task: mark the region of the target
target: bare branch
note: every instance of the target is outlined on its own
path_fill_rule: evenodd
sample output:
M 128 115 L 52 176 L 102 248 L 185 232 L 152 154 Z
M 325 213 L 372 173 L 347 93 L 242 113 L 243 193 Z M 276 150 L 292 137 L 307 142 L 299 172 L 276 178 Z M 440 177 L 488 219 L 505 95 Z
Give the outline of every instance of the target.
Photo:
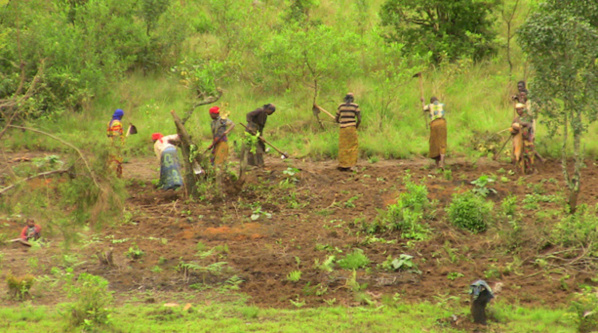
M 222 89 L 218 87 L 219 88 L 216 88 L 217 92 L 217 96 L 209 96 L 206 98 L 194 104 L 193 105 L 190 110 L 186 112 L 184 117 L 182 118 L 181 123 L 184 125 L 190 118 L 196 108 L 202 105 L 204 105 L 214 103 L 219 100 L 223 93 Z
M 63 140 L 55 136 L 40 130 L 24 127 L 12 125 L 7 125 L 7 127 L 25 130 L 45 135 L 50 137 L 62 143 L 63 144 L 68 146 L 75 150 L 83 161 L 95 185 L 100 189 L 101 189 L 96 179 L 96 175 L 95 174 L 89 165 L 89 164 L 80 150 L 76 147 L 70 143 Z
M 67 173 L 70 169 L 61 169 L 57 170 L 49 171 L 37 174 L 23 179 L 15 183 L 0 190 L 0 196 L 12 189 L 16 187 L 19 184 L 36 178 L 45 177 L 50 175 L 57 174 Z

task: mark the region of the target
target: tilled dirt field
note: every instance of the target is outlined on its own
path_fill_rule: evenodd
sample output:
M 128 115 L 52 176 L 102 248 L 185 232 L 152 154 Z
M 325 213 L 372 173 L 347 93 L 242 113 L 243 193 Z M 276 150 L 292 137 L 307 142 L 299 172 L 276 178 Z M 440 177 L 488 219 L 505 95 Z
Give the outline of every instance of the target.
M 526 194 L 565 195 L 565 190 L 560 163 L 552 160 L 541 166 L 538 174 L 521 177 L 513 172 L 510 164 L 481 159 L 474 163 L 463 160 L 449 160 L 446 172 L 435 170 L 429 160 L 386 160 L 375 163 L 360 161 L 357 172 L 337 171 L 335 161 L 317 162 L 268 158 L 266 170 L 250 170 L 242 192 L 224 191 L 224 196 L 205 195 L 198 199 L 187 200 L 182 191 L 158 191 L 150 181 L 158 177 L 157 164 L 154 158 L 133 159 L 124 166 L 130 196 L 126 201 L 126 221 L 87 237 L 85 244 L 70 249 L 84 258 L 74 271 L 102 275 L 110 281 L 110 288 L 120 295 L 140 291 L 201 293 L 215 287 L 249 294 L 249 303 L 269 307 L 294 307 L 293 303 L 316 307 L 331 304 L 353 305 L 361 303 L 377 303 L 393 297 L 408 301 L 433 301 L 453 299 L 466 303 L 469 284 L 478 279 L 485 279 L 491 286 L 501 284 L 497 297 L 513 304 L 551 306 L 563 305 L 581 283 L 591 284 L 595 274 L 574 262 L 575 252 L 568 257 L 549 241 L 551 227 L 557 220 L 556 214 L 545 213 L 563 211 L 563 202 L 539 202 L 535 206 L 517 209 L 522 215 L 518 234 L 499 213 L 502 200 L 510 194 L 516 195 L 521 203 Z M 433 230 L 426 240 L 417 242 L 401 238 L 399 233 L 368 235 L 360 226 L 371 221 L 390 204 L 394 204 L 405 188 L 403 179 L 408 172 L 414 181 L 424 180 L 429 192 L 428 199 L 436 201 L 436 216 L 427 222 Z M 486 186 L 497 191 L 487 197 L 494 203 L 495 218 L 488 231 L 477 235 L 456 228 L 447 221 L 445 210 L 455 193 L 473 188 L 470 182 L 483 175 L 496 175 L 497 181 Z M 38 270 L 49 271 L 58 250 L 56 246 L 31 252 L 28 248 L 12 244 L 3 248 L 3 279 L 9 270 L 18 275 L 27 272 L 29 257 L 39 256 Z M 330 272 L 314 266 L 333 254 L 339 260 L 355 248 L 362 249 L 371 262 L 366 268 L 352 271 L 336 267 Z M 584 171 L 581 202 L 593 205 L 598 201 L 597 168 L 589 161 Z M 411 255 L 418 270 L 389 272 L 378 267 L 390 256 L 396 258 L 403 254 Z M 19 230 L 15 223 L 6 220 L 1 231 Z M 302 271 L 295 282 L 288 278 L 292 271 Z M 59 299 L 42 297 L 40 303 L 53 303 Z M 137 248 L 144 253 L 134 259 Z M 112 261 L 105 258 L 111 251 Z

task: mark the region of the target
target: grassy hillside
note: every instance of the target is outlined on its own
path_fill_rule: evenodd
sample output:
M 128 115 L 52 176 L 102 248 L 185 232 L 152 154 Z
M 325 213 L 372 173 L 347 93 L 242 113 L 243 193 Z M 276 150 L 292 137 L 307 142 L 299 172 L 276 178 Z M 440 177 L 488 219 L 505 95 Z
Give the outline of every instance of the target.
M 427 130 L 420 109 L 418 80 L 411 75 L 420 70 L 424 71 L 424 95 L 426 99 L 434 95 L 440 98 L 448 108 L 449 140 L 449 157 L 466 156 L 475 158 L 508 137 L 507 132 L 493 138 L 492 134 L 508 127 L 513 117 L 512 103 L 509 97 L 514 93 L 516 80 L 532 78 L 514 37 L 511 43 L 511 56 L 514 67 L 510 75 L 504 46 L 495 57 L 475 64 L 467 60 L 428 66 L 426 62 L 385 48 L 378 15 L 382 1 L 363 1 L 356 4 L 350 1 L 321 1 L 310 13 L 310 19 L 331 27 L 333 32 L 351 28 L 353 45 L 345 52 L 329 54 L 322 51 L 338 52 L 324 47 L 316 52 L 319 61 L 332 66 L 346 56 L 350 57 L 351 76 L 346 77 L 343 68 L 324 73 L 319 82 L 318 104 L 333 113 L 347 90 L 354 92 L 363 112 L 363 126 L 359 132 L 361 157 L 406 158 L 427 155 Z M 233 122 L 243 122 L 246 113 L 266 103 L 275 103 L 279 110 L 270 118 L 265 135 L 276 145 L 296 156 L 318 159 L 336 157 L 338 133 L 334 124 L 325 122 L 325 130 L 319 129 L 311 110 L 314 92 L 313 83 L 305 74 L 299 74 L 291 67 L 273 69 L 277 63 L 265 64 L 258 56 L 260 47 L 275 34 L 284 16 L 284 2 L 264 1 L 254 5 L 243 2 L 224 10 L 225 3 L 214 2 L 193 8 L 213 29 L 190 35 L 181 52 L 188 63 L 216 59 L 224 65 L 226 71 L 213 78 L 224 91 L 222 98 L 214 104 L 226 107 Z M 132 71 L 97 95 L 80 112 L 62 111 L 47 118 L 32 121 L 31 125 L 58 135 L 82 148 L 105 144 L 105 125 L 114 109 L 123 108 L 126 113 L 124 120 L 137 126 L 141 134 L 129 138 L 127 144 L 129 155 L 150 154 L 149 136 L 153 132 L 173 133 L 174 127 L 168 111 L 174 109 L 180 114 L 188 111 L 193 101 L 192 94 L 181 82 L 180 72 L 172 72 L 168 67 L 151 74 L 140 71 Z M 60 149 L 59 145 L 35 134 L 12 132 L 2 143 L 8 149 Z M 188 125 L 189 130 L 202 146 L 207 146 L 209 139 L 209 117 L 206 112 L 212 105 L 197 107 Z M 544 155 L 558 157 L 560 148 L 559 136 L 549 136 L 540 118 L 536 148 Z M 220 20 L 232 20 L 229 16 L 244 10 L 253 12 L 258 5 L 265 20 L 258 30 L 251 23 L 252 15 L 241 15 L 234 24 L 224 25 Z M 595 157 L 598 149 L 594 136 L 596 126 L 591 126 L 584 142 L 588 156 Z M 512 31 L 524 20 L 529 9 L 524 0 L 516 11 Z M 502 47 L 507 37 L 505 23 L 496 12 L 496 27 Z M 358 25 L 347 24 L 347 18 L 359 16 Z M 232 136 L 233 140 L 239 140 L 241 129 L 240 125 Z M 292 78 L 290 83 L 279 82 L 288 74 Z M 322 120 L 331 121 L 322 113 Z M 325 39 L 319 45 L 327 44 Z

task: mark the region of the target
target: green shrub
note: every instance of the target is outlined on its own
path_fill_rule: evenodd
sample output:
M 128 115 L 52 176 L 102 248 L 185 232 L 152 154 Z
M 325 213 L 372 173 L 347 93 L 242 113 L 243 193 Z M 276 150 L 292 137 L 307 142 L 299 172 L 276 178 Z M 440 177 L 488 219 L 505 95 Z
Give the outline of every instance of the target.
M 82 327 L 84 331 L 95 330 L 99 327 L 104 327 L 110 325 L 110 314 L 111 310 L 107 308 L 112 304 L 113 300 L 112 292 L 108 290 L 108 281 L 104 278 L 86 273 L 82 273 L 78 278 L 75 284 L 71 286 L 69 295 L 76 296 L 77 300 L 74 304 L 70 305 L 69 310 L 66 314 L 69 324 L 72 328 Z
M 296 283 L 297 282 L 301 279 L 302 273 L 300 270 L 296 270 L 289 273 L 286 278 L 288 281 Z
M 574 318 L 577 328 L 577 332 L 594 332 L 598 331 L 598 294 L 595 288 L 591 287 L 586 287 L 580 293 L 576 293 L 572 301 L 571 300 L 570 311 L 574 314 Z
M 366 231 L 370 233 L 388 231 L 400 231 L 403 238 L 419 240 L 423 240 L 429 232 L 429 227 L 423 223 L 424 219 L 432 218 L 434 215 L 432 208 L 432 204 L 427 197 L 428 193 L 427 188 L 424 184 L 417 184 L 410 181 L 409 176 L 405 178 L 406 191 L 400 194 L 396 204 L 389 205 L 386 211 L 382 211 L 376 218 L 372 224 L 365 226 Z
M 18 300 L 24 300 L 29 294 L 30 289 L 32 286 L 35 278 L 32 274 L 28 274 L 21 276 L 15 276 L 10 273 L 6 278 L 6 280 L 10 296 Z
M 557 244 L 560 244 L 567 247 L 572 246 L 587 246 L 592 245 L 595 247 L 596 240 L 598 239 L 598 216 L 596 215 L 598 212 L 598 207 L 594 207 L 591 209 L 586 205 L 584 204 L 579 206 L 575 214 L 566 215 L 554 228 L 552 234 L 552 241 Z
M 512 217 L 515 215 L 516 209 L 517 200 L 517 196 L 513 195 L 509 195 L 503 199 L 501 203 L 501 208 L 502 212 L 505 216 Z
M 337 261 L 340 268 L 347 269 L 355 269 L 362 268 L 370 264 L 370 259 L 364 254 L 363 250 L 359 249 L 355 249 L 352 253 L 347 254 L 343 259 Z
M 491 212 L 493 207 L 492 203 L 487 201 L 481 197 L 470 191 L 468 191 L 462 194 L 454 194 L 451 202 L 447 210 L 450 222 L 456 226 L 470 231 L 474 233 L 482 232 L 486 230 L 488 225 L 487 222 L 491 220 Z

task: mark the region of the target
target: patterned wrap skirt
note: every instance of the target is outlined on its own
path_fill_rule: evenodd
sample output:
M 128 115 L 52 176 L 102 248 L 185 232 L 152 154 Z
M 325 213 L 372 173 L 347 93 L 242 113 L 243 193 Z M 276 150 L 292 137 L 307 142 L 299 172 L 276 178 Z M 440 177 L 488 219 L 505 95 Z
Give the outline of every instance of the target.
M 355 126 L 349 126 L 351 127 L 340 128 L 339 135 L 339 149 L 338 153 L 339 167 L 342 168 L 350 168 L 356 165 L 358 158 L 358 139 L 357 130 Z
M 158 187 L 165 190 L 171 189 L 175 189 L 179 187 L 183 186 L 183 179 L 181 175 L 181 171 L 176 148 L 174 147 L 168 147 L 163 151 L 161 155 L 160 172 L 160 182 Z
M 447 129 L 446 120 L 443 118 L 434 119 L 430 124 L 429 152 L 429 157 L 433 159 L 440 158 L 440 155 L 446 154 L 447 144 Z
M 227 161 L 228 157 L 229 151 L 228 143 L 225 141 L 219 141 L 212 150 L 212 155 L 213 155 L 211 159 L 213 165 L 215 166 L 219 166 L 223 164 Z

